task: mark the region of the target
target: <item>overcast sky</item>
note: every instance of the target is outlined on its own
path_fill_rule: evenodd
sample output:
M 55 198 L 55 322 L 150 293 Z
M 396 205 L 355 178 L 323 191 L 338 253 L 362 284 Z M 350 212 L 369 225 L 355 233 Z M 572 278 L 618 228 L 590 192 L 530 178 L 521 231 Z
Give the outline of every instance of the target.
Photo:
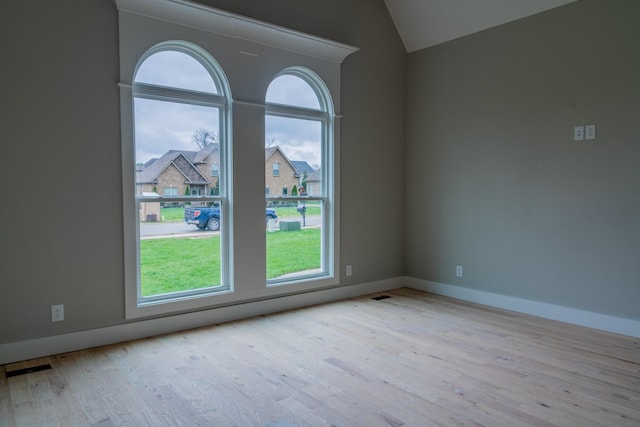
M 205 129 L 219 136 L 219 110 L 215 108 L 136 98 L 134 107 L 135 113 L 136 163 L 144 163 L 153 157 L 160 157 L 169 150 L 199 150 L 192 137 L 198 129 Z M 136 81 L 212 93 L 218 93 L 216 86 L 203 66 L 190 56 L 177 52 L 160 52 L 149 57 L 138 70 Z M 265 145 L 278 145 L 291 160 L 304 160 L 314 167 L 320 167 L 321 154 L 320 149 L 321 128 L 319 122 L 266 116 Z M 298 77 L 287 75 L 279 77 L 272 82 L 266 95 L 269 102 L 319 109 L 318 98 L 308 84 Z

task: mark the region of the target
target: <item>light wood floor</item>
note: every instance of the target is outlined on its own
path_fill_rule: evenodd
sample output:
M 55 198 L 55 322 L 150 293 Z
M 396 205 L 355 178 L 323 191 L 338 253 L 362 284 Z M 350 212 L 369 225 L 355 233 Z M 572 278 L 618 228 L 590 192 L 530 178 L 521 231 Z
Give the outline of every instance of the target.
M 424 426 L 640 426 L 640 345 L 639 340 L 462 302 L 407 289 L 385 293 L 393 298 L 376 301 L 369 296 L 184 332 L 41 359 L 28 364 L 49 363 L 53 369 L 6 378 L 5 373 L 23 367 L 26 363 L 0 366 L 0 426 L 121 426 Z

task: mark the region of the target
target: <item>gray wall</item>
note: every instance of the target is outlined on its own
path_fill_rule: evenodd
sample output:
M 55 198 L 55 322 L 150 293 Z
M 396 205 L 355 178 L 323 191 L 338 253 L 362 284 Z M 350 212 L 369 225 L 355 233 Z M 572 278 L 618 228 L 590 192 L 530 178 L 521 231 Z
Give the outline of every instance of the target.
M 640 320 L 640 128 L 637 123 L 640 116 L 640 3 L 635 0 L 585 0 L 408 55 L 407 133 L 406 276 Z M 597 140 L 590 142 L 572 142 L 574 125 L 597 124 Z M 455 277 L 455 265 L 464 266 L 464 278 Z
M 0 4 L 0 51 L 2 58 L 0 85 L 0 114 L 3 156 L 0 177 L 5 195 L 0 223 L 1 249 L 0 344 L 124 323 L 123 240 L 118 73 L 118 16 L 112 0 L 67 0 L 56 2 L 30 0 Z M 403 164 L 406 55 L 382 0 L 336 0 L 303 3 L 295 0 L 231 1 L 209 1 L 202 3 L 360 47 L 360 51 L 348 58 L 343 65 L 341 160 L 341 264 L 354 264 L 354 276 L 340 280 L 345 285 L 399 276 L 403 271 Z M 50 323 L 50 305 L 65 303 L 65 322 Z M 257 261 L 250 259 L 235 259 L 250 264 Z

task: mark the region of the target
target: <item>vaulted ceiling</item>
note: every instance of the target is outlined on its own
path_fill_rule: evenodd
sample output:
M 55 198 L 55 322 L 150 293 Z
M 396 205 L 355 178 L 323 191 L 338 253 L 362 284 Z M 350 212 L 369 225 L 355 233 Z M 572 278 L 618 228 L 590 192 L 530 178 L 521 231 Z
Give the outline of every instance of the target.
M 577 0 L 384 0 L 407 51 L 411 52 L 435 45 L 515 20 L 569 3 Z

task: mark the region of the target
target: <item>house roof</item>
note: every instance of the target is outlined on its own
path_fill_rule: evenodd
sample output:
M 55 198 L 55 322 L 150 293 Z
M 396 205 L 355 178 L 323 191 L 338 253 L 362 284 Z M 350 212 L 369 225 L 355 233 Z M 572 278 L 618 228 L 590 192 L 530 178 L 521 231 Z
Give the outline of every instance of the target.
M 265 160 L 266 160 L 277 150 L 279 150 L 279 147 L 277 146 L 273 146 L 265 148 Z
M 160 175 L 171 165 L 175 166 L 185 178 L 185 183 L 190 184 L 207 184 L 210 182 L 199 171 L 192 161 L 199 152 L 188 151 L 170 150 L 159 158 L 150 160 L 146 164 L 144 169 L 136 173 L 136 182 L 139 184 L 156 184 Z
M 280 152 L 280 153 L 283 157 L 292 167 L 296 172 L 294 175 L 296 177 L 301 176 L 297 169 L 293 164 L 293 163 L 279 146 L 274 146 L 265 148 L 265 161 L 269 159 L 276 151 Z
M 309 165 L 307 161 L 296 160 L 292 160 L 291 162 L 294 167 L 297 171 L 300 176 L 303 176 L 306 172 L 307 176 L 308 176 L 315 172 L 315 169 L 311 166 Z
M 198 151 L 176 150 L 169 150 L 165 154 L 158 158 L 152 158 L 142 165 L 136 165 L 136 183 L 141 184 L 157 184 L 159 176 L 171 165 L 175 166 L 184 176 L 186 184 L 194 184 L 199 185 L 210 184 L 209 180 L 201 174 L 196 165 L 206 162 L 207 158 L 213 153 L 220 150 L 218 143 L 213 143 Z M 277 151 L 281 154 L 286 161 L 290 163 L 296 172 L 296 177 L 301 176 L 306 172 L 309 177 L 316 171 L 305 161 L 293 161 L 289 160 L 285 153 L 277 146 L 265 148 L 265 161 Z
M 219 148 L 219 143 L 211 143 L 206 146 L 202 149 L 200 151 L 196 152 L 192 160 L 193 164 L 201 163 L 205 162 L 208 157 L 214 152 L 219 151 L 220 147 Z

